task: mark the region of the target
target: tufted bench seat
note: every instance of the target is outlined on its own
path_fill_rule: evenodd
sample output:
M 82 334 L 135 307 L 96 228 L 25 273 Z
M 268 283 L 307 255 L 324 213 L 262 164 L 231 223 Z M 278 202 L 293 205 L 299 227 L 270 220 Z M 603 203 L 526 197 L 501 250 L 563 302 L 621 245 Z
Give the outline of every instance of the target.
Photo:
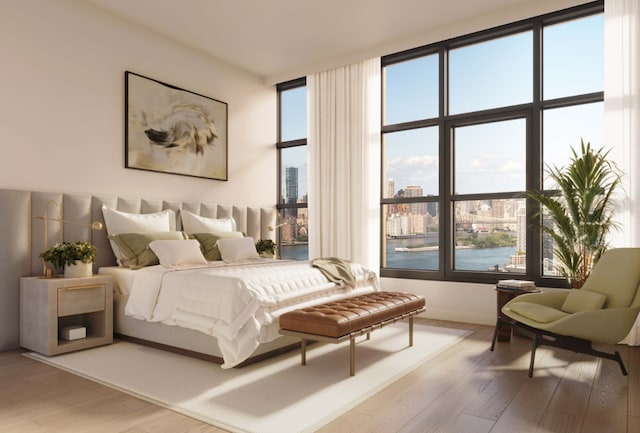
M 279 320 L 280 328 L 280 334 L 293 336 L 301 338 L 302 344 L 301 355 L 302 365 L 306 365 L 306 340 L 339 343 L 350 339 L 350 372 L 351 376 L 355 375 L 355 338 L 365 334 L 369 340 L 371 331 L 407 318 L 409 319 L 409 345 L 413 346 L 413 317 L 419 313 L 425 311 L 425 299 L 421 296 L 409 293 L 383 291 L 361 295 L 299 309 L 282 314 Z

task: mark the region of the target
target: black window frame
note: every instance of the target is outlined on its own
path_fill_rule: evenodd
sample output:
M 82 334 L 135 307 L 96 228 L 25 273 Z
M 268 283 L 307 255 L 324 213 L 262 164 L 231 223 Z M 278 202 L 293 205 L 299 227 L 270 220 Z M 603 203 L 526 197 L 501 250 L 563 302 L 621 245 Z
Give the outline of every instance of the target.
M 307 145 L 307 137 L 298 139 L 282 141 L 282 121 L 281 117 L 282 99 L 282 92 L 302 87 L 306 87 L 306 77 L 302 77 L 281 83 L 276 85 L 277 95 L 277 141 L 276 145 L 277 151 L 277 187 L 278 191 L 276 208 L 278 213 L 278 221 L 284 221 L 287 210 L 293 209 L 297 212 L 298 209 L 308 209 L 308 203 L 286 203 L 282 193 L 283 188 L 282 181 L 282 150 L 285 149 Z M 281 252 L 282 240 L 280 229 L 278 227 L 277 247 Z
M 481 283 L 495 284 L 500 279 L 511 278 L 531 280 L 540 287 L 558 287 L 566 284 L 561 278 L 543 275 L 542 264 L 542 234 L 539 218 L 535 217 L 539 210 L 538 203 L 526 198 L 526 218 L 528 226 L 526 233 L 526 274 L 520 274 L 486 271 L 480 272 L 453 270 L 455 227 L 453 212 L 453 203 L 458 200 L 502 199 L 525 198 L 524 191 L 499 193 L 454 195 L 452 189 L 453 164 L 451 131 L 454 127 L 522 117 L 526 118 L 526 190 L 541 190 L 544 173 L 542 152 L 544 148 L 542 119 L 545 110 L 604 101 L 604 91 L 544 100 L 542 90 L 543 27 L 546 26 L 604 13 L 604 1 L 601 0 L 551 13 L 382 57 L 381 64 L 383 76 L 385 67 L 401 62 L 437 53 L 439 57 L 439 117 L 389 125 L 384 125 L 384 120 L 381 116 L 381 140 L 388 133 L 410 130 L 435 125 L 439 128 L 439 196 L 401 198 L 385 197 L 384 158 L 384 149 L 381 149 L 382 164 L 381 168 L 382 178 L 380 187 L 381 243 L 380 254 L 381 264 L 380 277 Z M 450 50 L 518 33 L 525 31 L 533 31 L 533 102 L 452 115 L 447 115 L 447 76 L 448 54 Z M 385 205 L 404 203 L 424 203 L 437 202 L 439 210 L 439 228 L 439 269 L 435 271 L 385 267 Z M 382 112 L 384 112 L 384 82 L 382 92 Z

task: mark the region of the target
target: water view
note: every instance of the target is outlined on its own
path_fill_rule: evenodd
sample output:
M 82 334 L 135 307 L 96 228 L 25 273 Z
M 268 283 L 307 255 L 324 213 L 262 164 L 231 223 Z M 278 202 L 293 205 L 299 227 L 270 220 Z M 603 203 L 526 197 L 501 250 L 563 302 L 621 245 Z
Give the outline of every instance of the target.
M 416 251 L 406 252 L 396 251 L 396 248 L 410 248 L 424 243 L 424 239 L 412 239 L 395 239 L 387 240 L 386 251 L 386 268 L 407 269 L 438 270 L 438 251 Z M 497 248 L 471 249 L 457 249 L 455 256 L 455 266 L 457 270 L 484 271 L 495 269 L 496 264 L 500 270 L 509 262 L 509 256 L 516 252 L 516 247 L 501 247 Z M 281 258 L 293 260 L 308 260 L 308 244 L 303 244 L 281 247 Z
M 409 269 L 434 270 L 438 270 L 438 264 L 439 254 L 438 250 L 428 251 L 396 251 L 396 248 L 408 248 L 409 250 L 418 245 L 424 244 L 424 239 L 416 238 L 411 239 L 391 239 L 387 240 L 386 249 L 386 267 L 390 268 Z M 476 248 L 462 249 L 457 249 L 455 255 L 455 269 L 460 270 L 483 271 L 491 270 L 495 269 L 496 264 L 500 270 L 509 262 L 509 256 L 516 252 L 516 246 L 511 247 L 506 247 L 475 249 Z

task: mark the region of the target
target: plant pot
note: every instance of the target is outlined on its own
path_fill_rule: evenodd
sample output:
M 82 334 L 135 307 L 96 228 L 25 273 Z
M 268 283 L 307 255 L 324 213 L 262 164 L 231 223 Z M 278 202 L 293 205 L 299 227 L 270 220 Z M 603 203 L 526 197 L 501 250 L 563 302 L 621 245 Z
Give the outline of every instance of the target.
M 64 270 L 64 278 L 75 278 L 88 277 L 92 276 L 92 263 L 85 263 L 79 260 L 74 263 L 76 264 L 69 265 L 65 265 Z

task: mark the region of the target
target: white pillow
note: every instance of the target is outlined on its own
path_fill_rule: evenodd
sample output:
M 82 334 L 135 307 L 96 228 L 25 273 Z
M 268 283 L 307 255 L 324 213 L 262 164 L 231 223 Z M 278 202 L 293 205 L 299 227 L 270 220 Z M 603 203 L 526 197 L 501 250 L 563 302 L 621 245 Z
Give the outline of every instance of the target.
M 199 265 L 208 264 L 202 253 L 200 247 L 200 243 L 194 239 L 189 240 L 155 240 L 149 243 L 149 247 L 158 258 L 161 265 L 167 268 L 173 268 L 182 265 Z
M 175 215 L 174 211 L 168 209 L 157 213 L 140 214 L 128 213 L 109 208 L 103 205 L 102 210 L 108 235 L 126 233 L 147 232 L 170 231 L 175 231 Z
M 222 258 L 225 263 L 229 263 L 246 260 L 255 260 L 260 259 L 256 249 L 254 239 L 250 237 L 246 237 L 242 238 L 234 238 L 220 239 L 216 242 Z
M 196 233 L 217 232 L 229 232 L 236 231 L 236 226 L 235 221 L 231 218 L 223 218 L 219 219 L 209 218 L 197 215 L 185 210 L 181 210 L 181 215 L 183 230 L 184 231 L 190 234 Z
M 103 205 L 102 212 L 104 217 L 107 234 L 110 235 L 128 233 L 175 231 L 176 224 L 174 211 L 168 209 L 157 213 L 141 214 L 128 213 L 109 208 Z M 111 239 L 111 246 L 117 261 L 120 266 L 128 266 L 126 257 L 120 251 L 116 243 Z

